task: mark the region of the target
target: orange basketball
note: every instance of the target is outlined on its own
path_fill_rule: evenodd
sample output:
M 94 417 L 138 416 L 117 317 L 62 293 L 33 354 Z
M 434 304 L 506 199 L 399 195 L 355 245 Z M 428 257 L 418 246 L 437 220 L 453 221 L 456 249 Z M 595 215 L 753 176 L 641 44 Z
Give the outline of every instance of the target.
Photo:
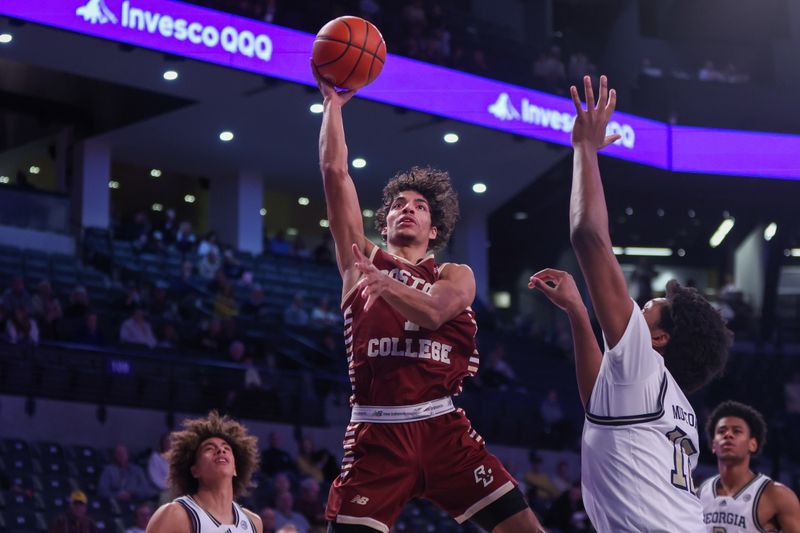
M 361 18 L 352 16 L 344 16 L 333 20 L 324 25 L 317 35 L 312 47 L 312 60 L 321 75 L 337 87 L 352 90 L 360 89 L 373 81 L 381 73 L 386 57 L 386 44 L 379 30 L 371 23 Z

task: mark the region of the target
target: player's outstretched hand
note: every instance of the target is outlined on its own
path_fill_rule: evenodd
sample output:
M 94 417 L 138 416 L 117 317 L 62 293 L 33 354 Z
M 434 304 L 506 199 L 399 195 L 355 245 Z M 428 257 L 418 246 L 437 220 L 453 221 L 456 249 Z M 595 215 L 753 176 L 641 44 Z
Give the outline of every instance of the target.
M 544 269 L 531 276 L 528 285 L 529 288 L 535 288 L 541 292 L 552 302 L 561 309 L 569 313 L 582 309 L 584 305 L 572 275 L 567 272 L 554 269 Z M 553 283 L 552 287 L 549 283 Z
M 574 85 L 570 87 L 570 92 L 577 114 L 572 133 L 572 143 L 575 148 L 587 148 L 595 150 L 599 150 L 620 139 L 620 134 L 606 135 L 606 128 L 616 105 L 616 91 L 612 88 L 609 92 L 607 77 L 603 75 L 600 79 L 600 88 L 599 99 L 596 104 L 590 76 L 584 76 L 584 91 L 587 109 L 583 109 L 578 90 Z
M 354 266 L 360 271 L 363 276 L 359 281 L 358 286 L 362 292 L 362 297 L 366 299 L 364 311 L 368 311 L 374 303 L 383 293 L 388 287 L 391 280 L 388 275 L 377 269 L 364 255 L 360 248 L 356 244 L 352 244 L 352 248 L 355 261 Z
M 315 64 L 310 60 L 311 69 L 320 90 L 320 91 L 325 99 L 333 101 L 341 106 L 347 103 L 356 93 L 356 91 L 346 90 L 337 90 L 334 85 L 320 74 Z

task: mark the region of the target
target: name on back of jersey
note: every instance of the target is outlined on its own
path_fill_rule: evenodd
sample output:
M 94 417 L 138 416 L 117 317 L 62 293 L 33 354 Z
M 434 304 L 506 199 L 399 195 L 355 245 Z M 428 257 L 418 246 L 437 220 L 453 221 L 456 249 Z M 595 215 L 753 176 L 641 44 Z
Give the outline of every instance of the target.
M 686 422 L 686 423 L 692 427 L 696 427 L 696 418 L 694 413 L 684 410 L 681 406 L 677 405 L 672 406 L 673 415 L 674 419 Z

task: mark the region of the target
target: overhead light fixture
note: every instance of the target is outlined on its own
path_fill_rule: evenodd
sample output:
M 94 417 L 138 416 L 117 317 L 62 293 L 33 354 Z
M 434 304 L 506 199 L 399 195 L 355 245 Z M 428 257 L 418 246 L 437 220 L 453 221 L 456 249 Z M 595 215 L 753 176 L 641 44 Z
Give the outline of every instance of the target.
M 352 162 L 352 166 L 357 169 L 364 168 L 367 164 L 365 159 L 361 158 L 354 158 Z
M 658 208 L 657 211 L 657 216 L 662 217 L 665 215 L 665 210 L 661 208 Z
M 790 249 L 790 255 L 793 257 L 800 257 L 800 248 L 792 248 L 794 249 Z
M 154 203 L 153 205 L 152 203 L 151 209 L 156 212 L 160 212 L 163 211 L 163 205 L 159 203 Z
M 196 198 L 194 195 L 190 194 L 186 194 L 184 197 L 184 201 L 187 203 L 195 203 L 196 199 Z
M 162 173 L 163 172 L 159 169 L 155 169 L 155 168 L 150 170 L 150 176 L 154 178 L 158 178 L 161 177 Z
M 319 103 L 314 103 L 309 107 L 309 111 L 314 114 L 320 114 L 324 111 L 324 107 L 323 104 Z
M 4 33 L 0 34 L 0 44 L 6 44 L 10 43 L 13 39 L 12 35 L 8 33 Z
M 709 243 L 712 248 L 715 248 L 719 246 L 734 226 L 735 220 L 734 218 L 725 218 L 721 223 L 717 229 L 711 237 Z
M 35 165 L 31 165 L 29 169 L 29 173 L 35 175 L 40 173 L 40 167 Z
M 526 220 L 528 218 L 528 214 L 525 212 L 519 211 L 521 212 L 515 212 L 513 218 L 518 221 Z
M 472 185 L 472 191 L 478 194 L 482 194 L 486 192 L 487 191 L 487 187 L 484 183 L 478 182 Z
M 219 139 L 224 142 L 229 142 L 233 140 L 234 136 L 233 132 L 229 131 L 225 130 L 227 131 L 222 131 L 219 135 Z
M 777 231 L 777 225 L 775 222 L 771 222 L 771 223 L 767 225 L 764 231 L 763 236 L 766 241 L 770 241 L 775 235 Z
M 612 246 L 612 252 L 616 255 L 624 255 L 624 248 L 620 247 Z
M 691 209 L 688 210 L 688 215 L 690 218 L 694 218 L 696 215 L 696 214 L 695 210 Z
M 118 181 L 114 180 L 110 180 L 108 183 L 108 187 L 111 189 L 118 189 L 120 188 L 120 184 Z
M 633 215 L 634 211 L 632 207 L 626 207 L 625 212 L 625 214 L 629 216 Z
M 371 209 L 363 209 L 362 211 L 362 215 L 366 218 L 372 218 L 374 215 L 374 211 Z
M 686 254 L 686 253 L 685 249 L 681 248 L 680 247 L 677 251 L 677 255 L 680 257 L 684 257 Z
M 329 221 L 326 219 L 320 219 L 319 222 L 319 226 L 323 228 L 328 228 L 329 226 Z
M 291 228 L 287 228 L 286 233 L 289 236 L 294 236 L 298 235 L 298 231 L 297 228 L 289 227 Z
M 262 217 L 267 215 L 267 209 L 265 208 L 261 208 L 259 212 Z
M 624 251 L 625 255 L 632 256 L 641 256 L 664 257 L 672 256 L 673 252 L 671 248 L 655 247 L 625 247 Z
M 173 70 L 168 70 L 163 73 L 163 76 L 164 80 L 169 81 L 173 81 L 177 79 L 178 79 L 179 75 L 177 71 Z
M 309 198 L 302 196 L 298 198 L 298 204 L 302 206 L 306 206 L 310 204 L 310 202 Z
M 2 184 L 6 184 L 10 183 L 10 178 L 7 176 L 3 176 L 5 175 L 1 176 L 0 177 L 0 183 Z
M 459 138 L 458 134 L 454 133 L 450 132 L 452 133 L 446 133 L 443 138 L 444 141 L 449 144 L 453 144 L 458 142 Z
M 492 298 L 495 308 L 502 309 L 507 309 L 511 307 L 511 296 L 510 292 L 504 291 L 493 292 Z

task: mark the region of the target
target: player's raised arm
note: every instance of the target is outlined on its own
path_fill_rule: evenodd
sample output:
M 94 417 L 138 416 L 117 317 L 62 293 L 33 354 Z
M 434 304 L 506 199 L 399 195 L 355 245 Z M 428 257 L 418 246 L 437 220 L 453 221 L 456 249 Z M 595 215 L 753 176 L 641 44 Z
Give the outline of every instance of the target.
M 336 246 L 337 263 L 344 282 L 344 290 L 346 293 L 359 276 L 353 267 L 352 245 L 355 243 L 365 254 L 372 250 L 366 250 L 368 244 L 364 235 L 363 221 L 359 202 L 354 183 L 348 171 L 348 153 L 345 138 L 342 114 L 342 106 L 348 102 L 355 93 L 351 91 L 337 91 L 331 83 L 321 77 L 312 62 L 312 68 L 324 99 L 324 108 L 319 143 L 320 167 L 322 174 L 327 207 L 327 215 Z
M 584 87 L 587 109 L 583 109 L 577 89 L 574 85 L 569 89 L 578 114 L 572 132 L 572 142 L 574 149 L 573 181 L 570 202 L 570 235 L 572 244 L 588 286 L 596 315 L 610 347 L 615 346 L 623 335 L 631 314 L 633 303 L 629 296 L 623 273 L 613 252 L 609 232 L 608 215 L 598 163 L 598 151 L 618 139 L 619 135 L 606 136 L 606 127 L 616 105 L 616 91 L 608 91 L 606 76 L 601 76 L 599 101 L 596 105 L 590 78 L 585 76 Z

